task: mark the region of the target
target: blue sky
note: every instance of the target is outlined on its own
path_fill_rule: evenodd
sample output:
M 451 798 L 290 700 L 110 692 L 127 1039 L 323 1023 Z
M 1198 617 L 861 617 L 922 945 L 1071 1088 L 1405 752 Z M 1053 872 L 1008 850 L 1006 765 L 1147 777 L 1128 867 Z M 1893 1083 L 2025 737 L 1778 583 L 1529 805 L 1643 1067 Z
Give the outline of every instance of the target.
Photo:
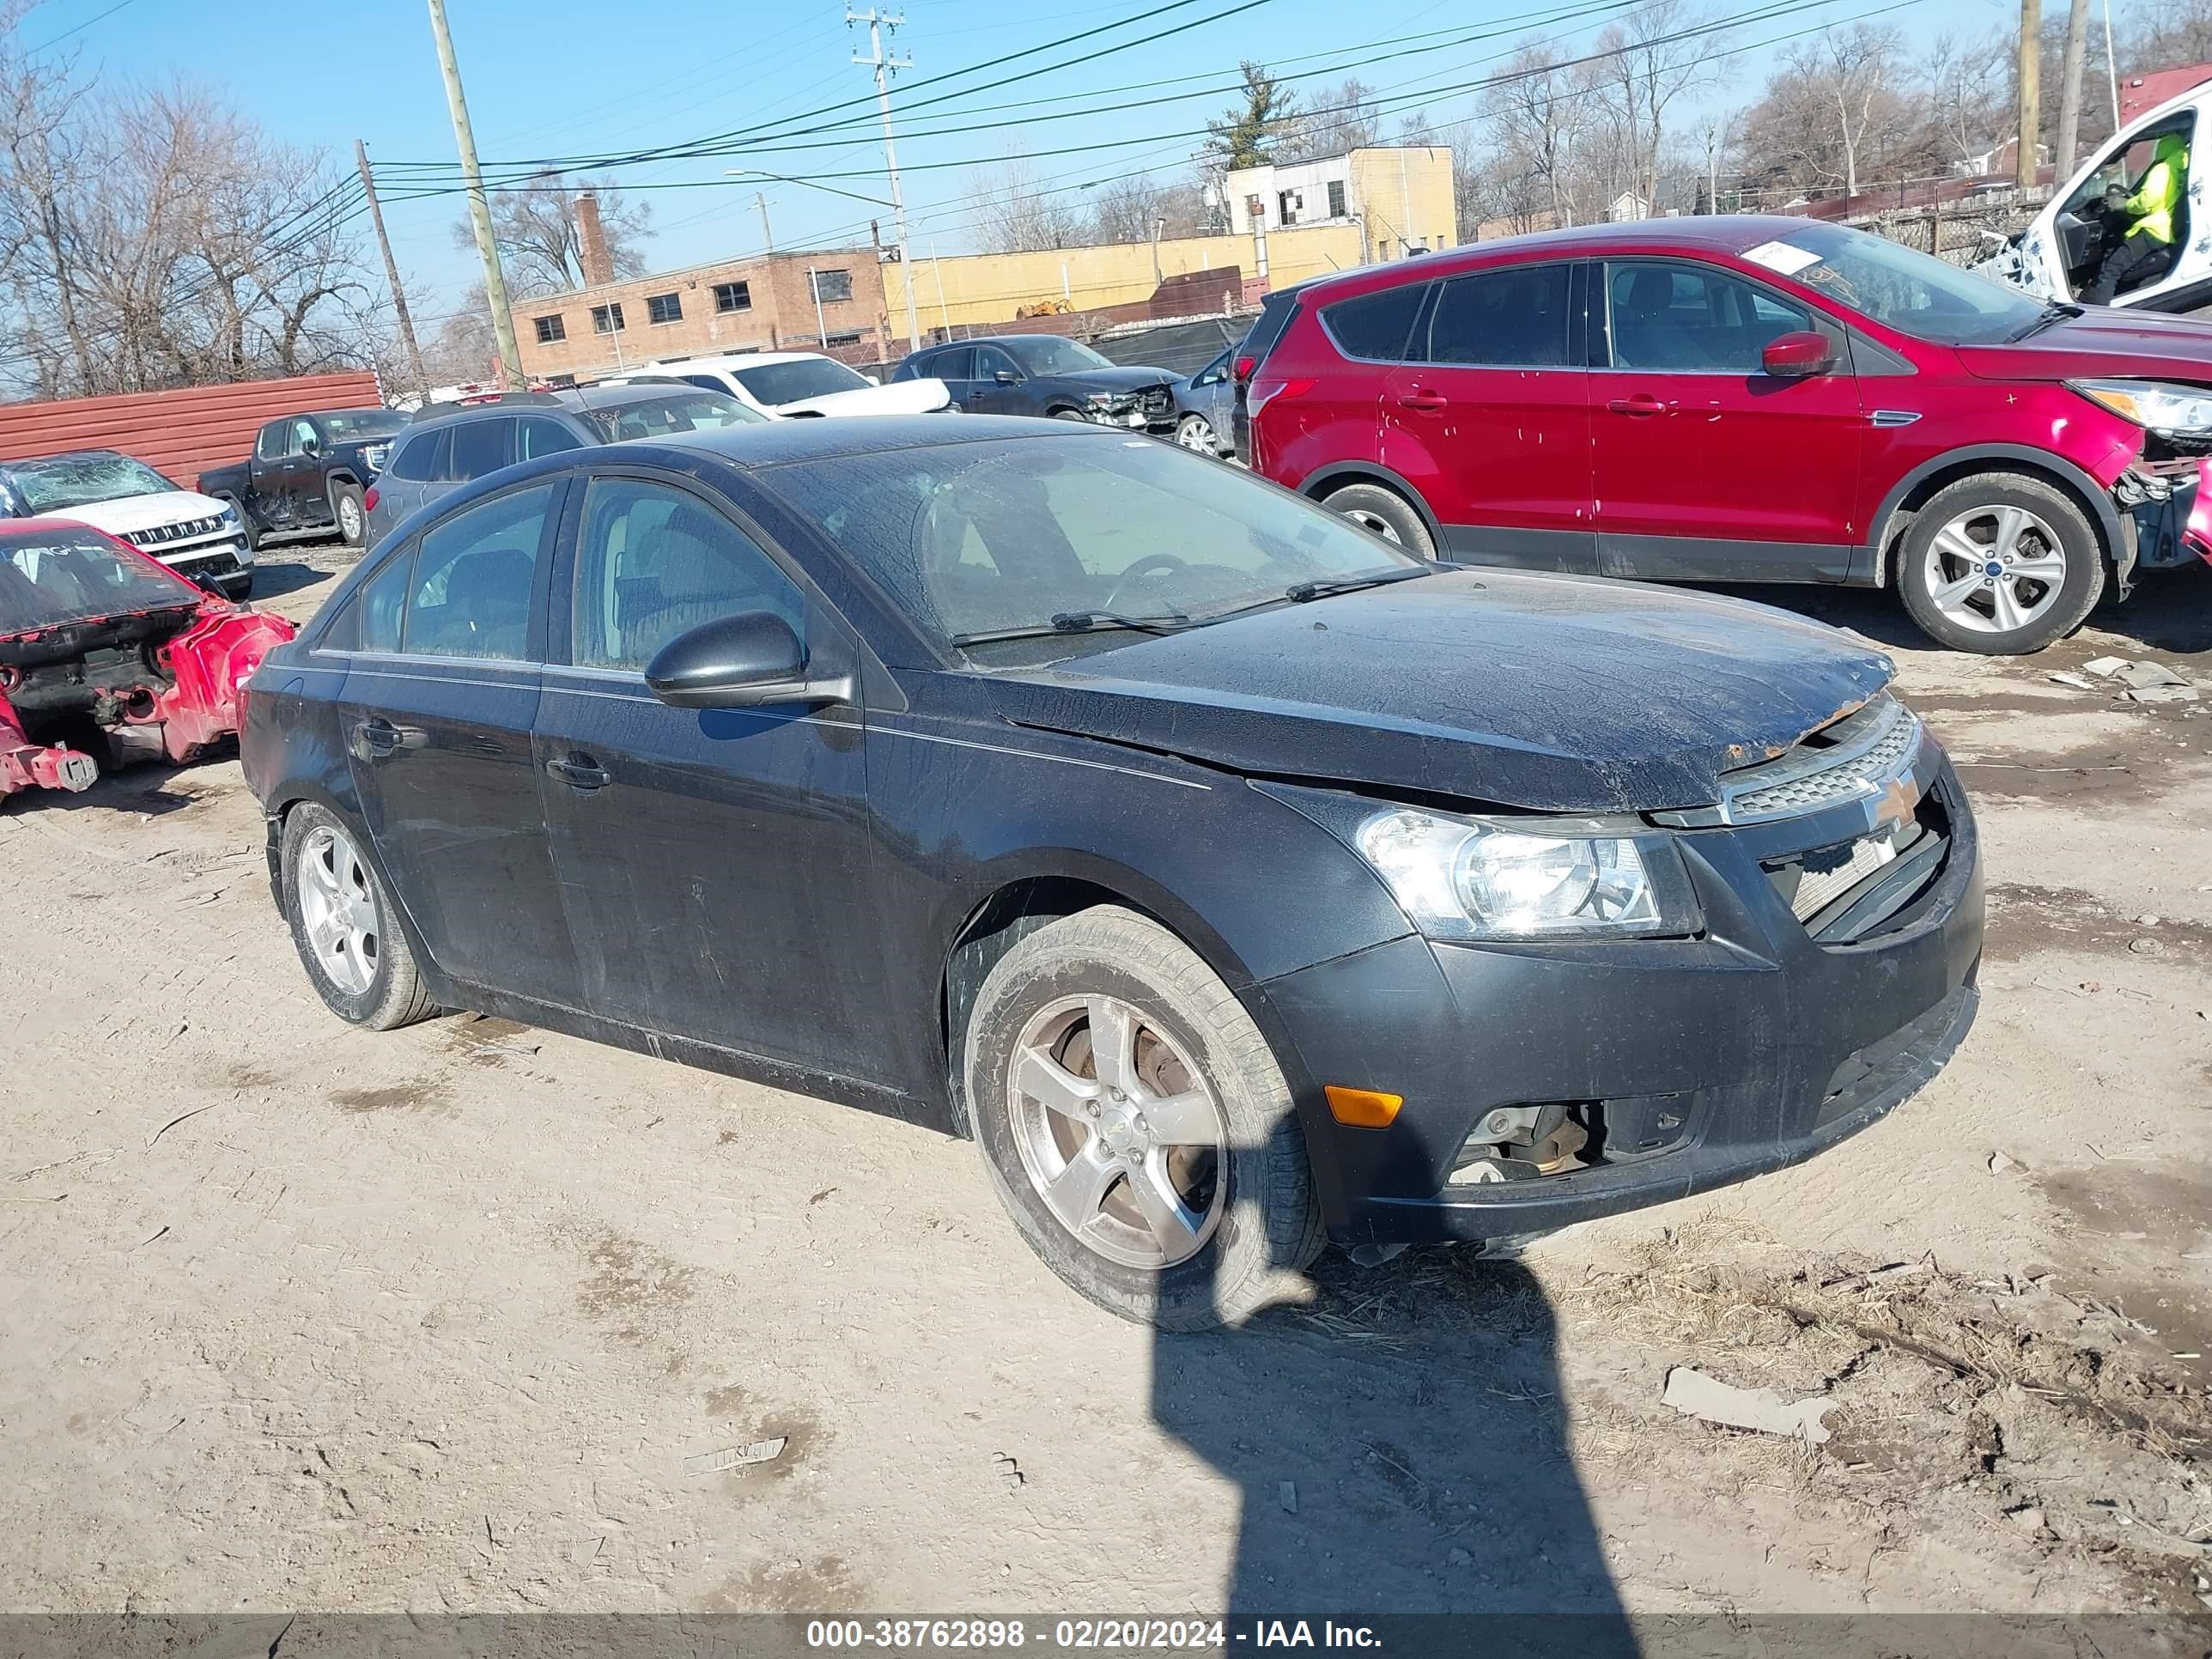
M 639 149 L 838 109 L 817 119 L 867 122 L 804 148 L 627 167 L 623 178 L 654 189 L 653 264 L 666 268 L 757 251 L 761 235 L 752 192 L 765 191 L 779 247 L 865 241 L 872 215 L 891 234 L 890 210 L 795 184 L 723 179 L 724 168 L 746 166 L 817 179 L 863 198 L 885 194 L 868 71 L 849 62 L 866 32 L 845 27 L 842 0 L 653 0 L 644 5 L 560 0 L 447 0 L 479 150 L 487 163 Z M 1264 0 L 1247 11 L 1146 46 L 902 117 L 900 152 L 916 257 L 969 246 L 967 162 L 1025 149 L 1047 182 L 1068 187 L 1149 167 L 1175 171 L 1197 145 L 1178 136 L 1224 107 L 1240 57 L 1334 79 L 1349 59 L 1432 44 L 1395 38 L 1434 33 L 1451 45 L 1356 70 L 1370 85 L 1405 95 L 1480 76 L 1526 34 L 1584 44 L 1603 20 L 1518 22 L 1577 3 L 1570 0 Z M 219 94 L 283 140 L 349 159 L 356 136 L 380 163 L 453 161 L 453 137 L 422 0 L 43 0 L 20 27 L 28 46 L 63 35 L 85 67 L 130 80 L 186 76 Z M 1162 0 L 1080 0 L 1063 9 L 1021 0 L 910 0 L 894 46 L 915 59 L 893 89 L 1046 41 L 1134 16 Z M 453 248 L 448 228 L 463 211 L 458 196 L 408 202 L 387 182 L 387 221 L 404 274 L 450 306 L 474 277 L 473 256 Z M 965 117 L 997 121 L 1120 101 L 1081 94 L 1153 81 L 1171 83 L 1126 96 L 1180 100 L 962 135 L 922 136 L 929 125 L 960 125 L 964 108 L 1035 100 L 1030 108 Z M 1884 18 L 1921 37 L 1945 28 L 1982 33 L 2018 17 L 2006 0 L 1920 0 Z M 1230 9 L 1242 0 L 1198 0 L 1146 23 L 975 78 L 988 80 Z M 1734 104 L 1753 95 L 1773 47 L 1721 61 L 1714 97 Z M 1740 31 L 1744 44 L 1863 12 L 1885 0 L 1828 0 L 1815 11 Z M 1474 94 L 1462 91 L 1427 106 L 1439 123 L 1473 113 Z M 1741 11 L 1757 0 L 1710 0 L 1713 10 Z M 1488 26 L 1503 30 L 1495 40 L 1463 40 Z M 966 83 L 903 94 L 918 101 Z M 1058 156 L 1045 152 L 1085 144 L 1105 148 Z

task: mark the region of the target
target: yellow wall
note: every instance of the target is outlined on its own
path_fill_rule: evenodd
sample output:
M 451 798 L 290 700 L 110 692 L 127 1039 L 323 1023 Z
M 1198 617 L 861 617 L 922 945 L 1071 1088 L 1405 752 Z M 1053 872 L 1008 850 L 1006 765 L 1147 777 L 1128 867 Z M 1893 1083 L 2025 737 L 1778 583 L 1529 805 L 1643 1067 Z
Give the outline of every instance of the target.
M 1364 206 L 1373 255 L 1377 258 L 1401 257 L 1406 245 L 1417 240 L 1431 251 L 1455 246 L 1458 241 L 1452 178 L 1452 151 L 1445 148 L 1353 149 L 1349 158 L 1354 181 L 1353 198 Z
M 935 261 L 917 247 L 914 264 L 918 320 L 923 329 L 989 324 L 1010 320 L 1021 306 L 1066 297 L 1078 311 L 1147 299 L 1157 285 L 1151 242 L 1071 248 L 1030 253 L 951 256 Z M 1296 228 L 1268 235 L 1270 286 L 1279 287 L 1363 264 L 1360 228 L 1349 223 Z M 1249 237 L 1227 235 L 1164 240 L 1158 245 L 1160 277 L 1235 264 L 1247 279 L 1257 276 L 1254 245 Z M 904 269 L 895 262 L 882 266 L 891 332 L 899 336 L 905 327 Z M 1447 205 L 1450 189 L 1447 164 L 1444 189 Z M 1395 167 L 1389 181 L 1393 191 L 1398 187 Z

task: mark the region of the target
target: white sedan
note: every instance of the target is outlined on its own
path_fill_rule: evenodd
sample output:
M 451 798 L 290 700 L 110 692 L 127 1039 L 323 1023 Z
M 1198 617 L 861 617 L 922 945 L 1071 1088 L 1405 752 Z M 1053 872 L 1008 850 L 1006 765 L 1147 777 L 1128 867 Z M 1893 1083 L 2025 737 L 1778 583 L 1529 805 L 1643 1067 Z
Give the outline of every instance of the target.
M 705 388 L 725 392 L 771 418 L 928 413 L 955 407 L 942 380 L 914 380 L 880 385 L 833 358 L 816 353 L 747 353 L 659 362 L 627 377 L 631 380 L 671 377 Z

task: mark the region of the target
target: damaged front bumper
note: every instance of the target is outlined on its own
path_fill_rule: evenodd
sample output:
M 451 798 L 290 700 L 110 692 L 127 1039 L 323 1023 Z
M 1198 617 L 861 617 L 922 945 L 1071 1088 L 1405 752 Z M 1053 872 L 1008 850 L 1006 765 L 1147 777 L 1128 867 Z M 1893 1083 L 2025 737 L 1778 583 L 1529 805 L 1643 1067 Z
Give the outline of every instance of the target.
M 2212 457 L 2189 456 L 2152 459 L 2148 455 L 2129 465 L 2113 485 L 2112 495 L 2134 545 L 2120 549 L 2117 562 L 2119 590 L 2123 598 L 2130 591 L 2136 570 L 2176 568 L 2197 558 L 2212 564 Z

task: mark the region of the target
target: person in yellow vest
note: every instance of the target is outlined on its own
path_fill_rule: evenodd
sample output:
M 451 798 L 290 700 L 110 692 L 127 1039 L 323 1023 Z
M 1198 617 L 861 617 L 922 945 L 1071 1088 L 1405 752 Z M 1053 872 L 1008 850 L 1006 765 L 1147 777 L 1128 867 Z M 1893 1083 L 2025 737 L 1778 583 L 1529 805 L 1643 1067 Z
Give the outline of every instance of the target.
M 2164 135 L 2156 143 L 2153 161 L 2130 196 L 2118 184 L 2107 188 L 2107 208 L 2131 220 L 2117 246 L 2109 249 L 2083 299 L 2092 304 L 2110 305 L 2121 287 L 2136 285 L 2170 265 L 2174 233 L 2174 214 L 2186 188 L 2190 150 L 2179 133 Z

